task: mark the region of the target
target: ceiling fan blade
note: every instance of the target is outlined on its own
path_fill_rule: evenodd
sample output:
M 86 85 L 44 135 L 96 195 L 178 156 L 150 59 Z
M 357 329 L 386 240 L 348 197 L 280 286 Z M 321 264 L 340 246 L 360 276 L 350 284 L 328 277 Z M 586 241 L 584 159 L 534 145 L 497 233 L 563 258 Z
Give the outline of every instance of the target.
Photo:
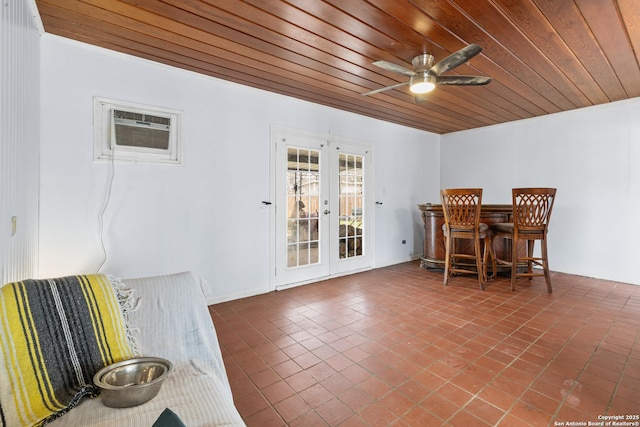
M 410 77 L 414 75 L 414 71 L 408 69 L 402 66 L 392 63 L 385 61 L 377 61 L 372 63 L 374 64 L 372 65 L 394 72 Z
M 430 68 L 429 72 L 437 76 L 442 74 L 464 63 L 482 51 L 481 47 L 475 44 L 470 44 L 445 58 Z
M 389 86 L 363 93 L 360 95 L 365 96 L 371 95 L 396 88 L 409 85 L 409 81 L 405 82 L 404 82 Z
M 469 86 L 486 85 L 492 81 L 492 77 L 473 76 L 451 75 L 446 76 L 436 76 L 436 85 L 458 85 Z

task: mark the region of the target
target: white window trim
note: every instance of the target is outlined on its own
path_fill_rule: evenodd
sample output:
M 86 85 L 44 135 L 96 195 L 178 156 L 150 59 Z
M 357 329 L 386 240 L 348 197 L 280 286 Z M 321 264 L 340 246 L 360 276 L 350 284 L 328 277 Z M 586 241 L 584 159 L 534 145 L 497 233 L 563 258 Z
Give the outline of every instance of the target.
M 99 97 L 94 97 L 94 161 L 119 161 L 146 162 L 163 164 L 182 165 L 183 160 L 181 131 L 182 111 L 171 109 Z M 144 147 L 126 146 L 117 146 L 114 138 L 112 114 L 113 110 L 122 110 L 170 118 L 171 125 L 168 150 Z

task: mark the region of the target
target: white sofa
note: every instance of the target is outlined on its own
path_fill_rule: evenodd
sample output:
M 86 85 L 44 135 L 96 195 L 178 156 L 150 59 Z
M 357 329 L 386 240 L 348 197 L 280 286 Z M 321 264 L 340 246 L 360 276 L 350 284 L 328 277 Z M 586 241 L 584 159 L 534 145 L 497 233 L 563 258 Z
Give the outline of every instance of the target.
M 207 307 L 202 288 L 203 280 L 194 273 L 186 272 L 170 275 L 122 280 L 126 288 L 135 289 L 134 297 L 140 298 L 140 307 L 130 313 L 130 325 L 140 330 L 134 333 L 143 356 L 158 356 L 170 360 L 174 366 L 174 371 L 163 384 L 159 394 L 148 402 L 136 407 L 115 409 L 104 406 L 99 398 L 85 399 L 74 409 L 48 425 L 57 426 L 151 427 L 165 408 L 170 408 L 187 427 L 240 426 L 245 425 L 234 405 L 231 391 L 214 327 Z

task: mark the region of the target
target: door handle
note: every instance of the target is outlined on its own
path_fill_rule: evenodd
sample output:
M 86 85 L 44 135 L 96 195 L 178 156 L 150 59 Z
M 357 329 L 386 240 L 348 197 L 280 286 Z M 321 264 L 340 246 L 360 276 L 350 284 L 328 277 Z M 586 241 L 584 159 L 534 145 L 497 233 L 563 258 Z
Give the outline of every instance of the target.
M 330 213 L 330 210 L 324 210 L 323 214 L 324 213 L 326 215 Z

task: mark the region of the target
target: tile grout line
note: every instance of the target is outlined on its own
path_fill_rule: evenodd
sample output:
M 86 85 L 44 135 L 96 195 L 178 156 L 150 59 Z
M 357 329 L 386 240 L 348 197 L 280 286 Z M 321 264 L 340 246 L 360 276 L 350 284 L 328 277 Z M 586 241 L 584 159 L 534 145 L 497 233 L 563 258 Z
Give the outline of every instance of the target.
M 465 368 L 475 366 L 482 368 L 487 371 L 486 373 L 492 372 L 494 367 L 500 368 L 500 365 L 495 364 L 498 362 L 507 364 L 502 369 L 493 373 L 489 380 L 474 393 L 471 393 L 472 389 L 475 389 L 478 384 L 472 383 L 469 387 L 465 386 L 466 382 L 464 383 L 457 381 L 462 386 L 458 386 L 452 381 L 460 376 L 462 371 L 452 371 L 444 377 L 436 373 L 431 373 L 445 382 L 439 386 L 438 389 L 445 385 L 454 386 L 469 393 L 470 397 L 463 405 L 459 405 L 457 409 L 452 413 L 448 413 L 448 421 L 454 420 L 465 408 L 469 408 L 470 403 L 476 399 L 489 405 L 502 413 L 496 424 L 496 425 L 502 422 L 510 416 L 515 416 L 512 412 L 519 403 L 527 391 L 527 390 L 531 390 L 531 386 L 542 377 L 545 373 L 549 373 L 548 369 L 553 362 L 557 360 L 561 356 L 561 352 L 564 352 L 564 356 L 571 355 L 564 351 L 568 349 L 572 351 L 582 349 L 571 344 L 581 340 L 576 338 L 598 338 L 598 335 L 590 334 L 586 334 L 589 336 L 584 336 L 585 331 L 588 331 L 589 326 L 595 323 L 590 323 L 595 317 L 599 311 L 598 309 L 582 322 L 571 321 L 571 315 L 575 310 L 580 300 L 579 298 L 579 294 L 583 296 L 590 293 L 588 292 L 585 295 L 585 289 L 581 289 L 578 282 L 571 281 L 566 284 L 568 285 L 564 292 L 557 292 L 553 295 L 561 296 L 565 294 L 566 298 L 556 298 L 548 300 L 544 306 L 539 305 L 544 299 L 544 295 L 540 294 L 539 295 L 533 294 L 528 297 L 534 297 L 534 299 L 530 300 L 526 298 L 518 302 L 525 304 L 521 307 L 517 307 L 517 300 L 523 295 L 519 294 L 508 296 L 511 292 L 492 292 L 485 297 L 478 300 L 478 295 L 474 293 L 462 292 L 457 292 L 446 293 L 442 302 L 455 309 L 456 313 L 450 315 L 451 322 L 445 319 L 442 320 L 444 328 L 429 330 L 429 331 L 437 333 L 445 332 L 445 335 L 435 335 L 431 334 L 422 336 L 421 341 L 429 343 L 428 345 L 435 345 L 434 349 L 439 348 L 436 352 L 445 351 L 439 359 L 426 358 L 422 360 L 429 363 L 423 365 L 419 364 L 416 366 L 421 369 L 417 372 L 422 373 L 429 372 L 435 363 L 441 362 L 448 356 L 455 356 L 459 354 L 456 351 L 478 339 L 478 337 L 483 336 L 488 333 L 486 343 L 484 339 L 482 342 L 478 341 L 478 345 L 467 347 L 471 352 L 467 355 L 467 359 L 463 359 L 465 362 Z M 408 395 L 398 389 L 418 374 L 411 374 L 404 378 L 400 384 L 394 385 L 396 381 L 392 384 L 387 382 L 380 377 L 373 371 L 371 371 L 360 364 L 360 360 L 357 361 L 353 359 L 349 358 L 353 365 L 359 366 L 367 372 L 369 378 L 377 378 L 381 381 L 384 381 L 390 389 L 381 397 L 375 398 L 361 409 L 369 407 L 375 403 L 379 403 L 379 408 L 385 408 L 389 413 L 393 415 L 394 422 L 402 421 L 404 417 L 407 417 L 414 409 L 419 407 L 423 409 L 432 416 L 436 415 L 425 406 L 420 404 L 429 397 L 437 394 L 437 390 L 433 390 L 427 389 L 425 395 L 420 394 L 420 400 L 416 401 Z M 323 300 L 322 292 L 315 292 L 311 294 L 313 298 L 313 304 L 310 305 L 305 299 L 305 295 L 310 295 L 307 293 L 302 293 L 294 294 L 290 301 L 286 300 L 272 310 L 265 314 L 273 313 L 273 315 L 278 315 L 280 319 L 285 319 L 293 325 L 298 324 L 301 320 L 296 317 L 299 315 L 303 318 L 309 321 L 314 325 L 321 327 L 327 331 L 332 331 L 327 327 L 323 327 L 324 323 L 319 323 L 317 319 L 325 319 L 325 315 L 329 317 L 332 315 L 328 312 L 324 313 L 322 308 L 325 300 Z M 528 378 L 532 378 L 528 383 L 522 392 L 515 396 L 515 401 L 505 400 L 499 400 L 504 402 L 504 406 L 509 405 L 507 409 L 503 411 L 501 408 L 480 397 L 480 394 L 489 387 L 489 385 L 502 376 L 507 369 L 514 369 L 514 364 L 521 362 L 526 363 L 526 366 L 522 366 L 522 373 L 527 375 L 521 378 L 522 382 Z M 614 338 L 619 335 L 612 335 L 615 333 L 616 323 L 621 321 L 626 311 L 616 303 L 616 300 L 610 300 L 611 307 L 617 307 L 620 311 L 612 321 L 611 317 L 607 316 L 607 321 L 611 321 L 605 333 L 602 328 L 598 328 L 600 339 L 596 343 L 590 355 L 588 353 L 584 354 L 587 360 L 580 371 L 572 375 L 575 379 L 571 387 L 561 400 L 557 403 L 557 407 L 553 415 L 556 418 L 563 408 L 568 408 L 572 405 L 566 406 L 567 398 L 568 398 L 577 385 L 578 380 L 584 376 L 586 371 L 594 362 L 597 351 L 605 344 L 606 339 L 612 337 Z M 385 319 L 375 324 L 388 325 L 392 327 L 392 329 L 384 329 L 384 335 L 391 334 L 388 338 L 392 338 L 395 344 L 401 344 L 405 341 L 419 338 L 419 332 L 410 328 L 408 329 L 403 326 L 404 322 L 399 323 L 395 323 L 393 319 L 394 313 L 401 313 L 398 306 L 399 302 L 394 299 L 392 299 L 391 304 L 385 312 Z M 494 303 L 498 302 L 498 304 L 490 308 L 497 311 L 494 315 L 499 314 L 498 320 L 492 320 L 490 316 L 481 322 L 483 323 L 493 321 L 493 324 L 486 325 L 476 333 L 475 328 L 469 331 L 469 333 L 459 333 L 480 318 L 485 314 L 481 310 L 474 312 L 474 316 L 472 320 L 468 320 L 468 316 L 464 315 L 464 311 L 461 311 L 456 305 L 460 303 L 467 304 L 468 302 L 483 304 L 483 306 L 490 302 Z M 248 343 L 259 337 L 252 335 L 255 333 L 260 335 L 260 338 L 266 340 L 265 343 L 270 343 L 275 345 L 273 340 L 267 337 L 273 335 L 270 331 L 263 328 L 255 328 L 254 323 L 258 318 L 251 317 L 252 321 L 247 321 L 245 318 L 244 322 L 253 329 L 253 332 L 249 332 L 246 334 L 236 335 L 242 342 L 233 341 L 234 345 L 231 347 L 238 349 L 245 345 L 247 349 L 252 349 L 257 355 L 262 360 L 266 363 L 265 354 L 261 350 L 256 351 L 257 345 L 252 346 Z M 620 380 L 625 372 L 633 362 L 633 347 L 639 344 L 640 336 L 636 333 L 631 349 L 624 362 L 623 366 L 618 374 L 618 380 L 615 384 L 613 390 L 609 399 L 606 403 L 606 410 L 610 409 L 614 403 L 615 397 L 621 385 Z M 408 408 L 408 409 L 401 414 L 395 412 L 384 404 L 381 401 L 393 391 L 397 392 L 406 399 L 410 399 L 412 403 Z M 416 310 L 425 310 L 433 311 L 438 306 L 433 302 L 441 297 L 439 288 L 434 294 L 416 295 L 417 297 L 424 296 L 424 298 L 419 299 L 420 304 L 416 306 L 411 306 L 411 311 Z M 371 315 L 371 311 L 367 309 L 362 305 L 363 301 L 355 305 L 347 302 L 344 298 L 339 298 L 341 302 L 341 307 L 348 308 L 348 309 L 365 317 L 356 319 L 352 317 L 355 322 L 359 322 L 367 319 L 371 319 L 376 317 Z M 486 368 L 480 365 L 476 365 L 481 358 L 487 357 L 490 352 L 495 351 L 499 351 L 507 355 L 510 353 L 515 353 L 513 349 L 521 348 L 522 344 L 526 345 L 523 349 L 517 353 L 517 356 L 514 357 L 506 363 L 504 358 L 492 359 L 496 362 L 487 361 Z M 241 365 L 234 359 L 234 363 L 240 367 L 241 367 L 243 373 L 251 383 L 251 390 L 258 391 L 278 417 L 284 424 L 284 420 L 273 404 L 265 397 L 262 391 L 244 369 L 243 365 Z M 240 325 L 239 320 L 244 318 L 246 314 L 252 311 L 252 307 L 250 304 L 242 305 L 233 308 L 233 312 L 237 317 L 237 319 L 234 318 L 232 322 L 228 323 L 233 331 L 233 327 Z M 406 350 L 412 350 L 408 348 L 404 349 L 399 347 L 392 350 L 393 345 L 382 346 L 397 356 L 402 358 L 402 361 L 409 361 L 408 356 L 422 351 L 424 347 L 423 345 L 414 348 L 420 348 L 420 350 L 414 350 L 409 354 Z M 353 410 L 346 402 L 350 401 L 343 400 L 344 396 L 342 398 L 338 396 L 341 393 L 329 391 L 332 394 L 331 399 L 335 399 L 348 407 L 351 412 L 347 419 L 353 416 L 353 421 L 358 420 L 363 421 L 366 419 L 361 416 L 363 410 Z M 372 326 L 368 321 L 359 326 L 361 328 L 352 328 L 352 323 L 343 326 L 350 328 L 350 336 L 354 335 L 358 335 L 369 340 L 374 339 L 365 334 L 362 332 Z M 596 298 L 601 291 L 606 291 L 606 288 L 598 288 L 597 284 L 591 288 L 590 292 L 591 297 L 584 302 L 593 303 L 597 303 Z M 382 284 L 380 289 L 375 289 L 375 298 L 373 298 L 373 303 L 376 307 L 380 304 L 384 304 L 385 294 L 382 290 Z M 529 353 L 533 346 L 539 345 L 543 340 L 546 335 L 553 339 L 549 341 L 545 339 L 544 341 L 548 343 L 533 354 L 537 357 L 532 356 L 525 359 L 522 357 Z M 421 287 L 424 285 L 415 280 L 409 280 L 403 285 L 408 285 L 410 293 L 413 295 L 417 286 Z M 296 343 L 302 345 L 298 339 L 292 338 L 293 332 L 287 333 L 280 327 L 273 324 L 272 326 L 284 335 L 281 336 L 288 337 Z M 470 412 L 467 410 L 465 413 L 474 417 L 476 417 L 484 422 L 487 422 L 487 418 L 483 418 L 481 414 L 485 413 L 480 411 Z M 402 372 L 397 366 L 398 361 L 394 361 L 391 359 L 387 359 L 391 361 L 384 365 L 385 369 L 394 369 Z M 349 288 L 349 294 L 358 296 L 358 289 L 363 289 L 362 284 L 358 283 L 353 288 Z M 310 332 L 308 326 L 301 325 L 301 330 L 310 333 L 312 337 L 319 339 L 317 334 L 314 332 L 315 328 L 314 326 Z M 552 390 L 545 387 L 539 391 L 534 391 L 547 399 L 547 396 Z M 321 416 L 317 409 L 308 405 L 309 411 L 304 414 L 314 413 L 326 422 Z M 563 330 L 563 324 L 569 325 L 568 332 L 576 328 L 570 336 L 568 336 L 562 332 Z M 434 344 L 436 336 L 445 339 L 441 344 L 445 346 L 444 347 Z M 527 368 L 530 364 L 532 368 L 541 369 L 534 377 L 530 376 L 530 374 L 535 372 Z M 287 318 L 283 313 L 287 312 L 289 307 L 292 311 L 291 312 L 295 313 L 294 317 Z M 348 391 L 358 386 L 355 380 L 350 380 Z M 632 301 L 635 293 L 631 293 L 626 299 L 625 306 L 628 306 L 630 301 Z M 546 360 L 543 360 L 549 356 L 540 356 L 548 353 L 548 349 L 554 352 L 552 358 Z M 562 372 L 562 367 L 565 365 L 563 356 L 560 364 L 557 364 L 558 372 Z M 265 304 L 259 304 L 253 308 L 265 309 L 269 305 L 269 301 Z M 334 302 L 334 298 L 335 296 L 333 287 L 329 293 L 330 300 Z M 546 321 L 548 320 L 543 318 L 546 313 L 551 313 L 552 315 L 551 322 Z M 307 307 L 309 310 L 300 310 L 293 307 L 294 305 Z M 485 373 L 478 371 L 478 377 L 475 379 L 481 379 L 485 377 Z M 344 368 L 339 370 L 333 367 L 333 375 L 341 373 Z M 477 353 L 477 350 L 481 350 L 487 344 L 491 346 L 481 353 Z M 362 349 L 370 356 L 376 357 L 377 352 L 371 353 L 367 350 Z M 285 353 L 288 361 L 293 361 L 294 363 L 298 363 L 292 357 Z M 497 348 L 505 344 L 509 347 L 503 351 Z M 494 329 L 494 325 L 506 321 L 503 325 Z M 285 379 L 279 376 L 277 370 L 278 380 L 287 383 Z M 268 369 L 274 369 L 270 362 L 266 364 L 266 365 Z M 354 343 L 356 348 L 360 348 L 363 343 Z M 332 347 L 330 342 L 325 342 L 324 340 L 320 340 L 326 345 Z M 562 342 L 564 338 L 564 342 L 560 347 L 556 349 L 556 345 Z M 282 351 L 281 347 L 277 345 L 273 349 Z M 560 310 L 560 315 L 554 313 L 558 307 Z M 313 350 L 310 349 L 303 345 L 307 351 L 313 353 Z M 310 309 L 321 318 L 315 315 L 309 316 L 311 314 Z M 265 319 L 272 323 L 272 316 Z M 314 378 L 315 384 L 322 384 L 315 378 Z M 326 358 L 322 357 L 319 357 L 320 360 L 326 362 Z M 344 351 L 336 350 L 339 354 L 344 354 Z M 574 296 L 578 301 L 571 303 Z M 303 421 L 300 417 L 297 417 L 292 423 L 296 420 Z M 441 309 L 442 313 L 447 313 L 446 309 Z M 535 337 L 533 341 L 529 341 L 529 337 Z M 449 402 L 451 402 L 448 397 L 442 397 Z M 410 278 L 411 274 L 407 273 L 405 276 Z M 467 338 L 472 331 L 472 338 Z M 304 371 L 308 370 L 297 364 Z M 301 393 L 294 390 L 295 394 L 299 395 Z M 521 319 L 526 321 L 522 323 L 518 323 Z M 535 323 L 531 324 L 537 319 L 542 319 Z M 628 335 L 623 333 L 621 336 L 628 337 Z M 620 299 L 620 295 L 616 295 L 616 299 Z M 627 404 L 622 399 L 623 406 Z M 458 344 L 452 348 L 451 344 Z M 261 411 L 268 409 L 265 406 Z M 445 375 L 445 370 L 440 373 Z M 367 348 L 372 349 L 375 347 L 364 347 Z M 585 360 L 585 358 L 581 356 L 581 360 Z M 570 371 L 576 372 L 575 370 L 567 369 Z M 521 421 L 524 421 L 518 417 L 515 417 Z M 349 317 L 348 313 L 346 314 L 342 313 L 346 316 Z M 228 337 L 233 339 L 232 334 Z M 517 327 L 513 329 L 509 328 L 515 326 Z M 505 381 L 509 379 L 504 376 Z M 520 380 L 516 382 L 521 385 Z M 230 352 L 227 353 L 233 358 Z M 602 379 L 604 377 L 598 376 L 597 377 Z M 429 281 L 429 286 L 433 285 Z M 428 357 L 429 353 L 424 353 Z M 480 381 L 479 385 L 482 385 L 482 381 Z M 435 290 L 435 281 L 433 284 Z M 318 303 L 322 304 L 319 306 L 316 304 Z M 614 345 L 617 343 L 613 342 L 611 343 Z M 393 284 L 397 282 L 389 282 Z M 437 319 L 436 315 L 433 319 Z M 430 318 L 428 322 L 432 322 Z M 508 331 L 508 335 L 504 334 Z M 245 340 L 249 338 L 249 342 Z M 266 346 L 263 350 L 267 350 Z M 246 356 L 250 356 L 248 352 Z M 440 383 L 439 379 L 436 383 Z M 254 417 L 254 421 L 258 420 Z M 350 301 L 353 298 L 349 297 Z M 588 345 L 591 347 L 592 343 Z M 384 377 L 389 379 L 391 377 Z M 551 399 L 555 402 L 554 398 Z M 223 317 L 218 314 L 219 317 Z M 526 328 L 528 330 L 522 330 Z M 623 345 L 621 348 L 625 348 Z M 533 316 L 529 318 L 532 314 Z M 459 339 L 464 338 L 464 340 Z M 499 341 L 496 340 L 497 337 Z M 259 413 L 260 411 L 255 412 Z
M 522 354 L 523 354 L 537 342 L 541 339 L 540 335 L 536 340 L 531 343 L 516 357 L 502 369 L 494 375 L 493 379 L 498 377 L 518 360 Z M 505 419 L 507 415 L 509 415 L 520 399 L 526 392 L 529 388 L 527 387 L 517 398 L 498 420 L 495 425 L 497 425 Z M 528 322 L 521 325 L 498 343 L 491 348 L 495 350 L 497 346 L 518 331 L 527 325 L 531 319 Z M 501 409 L 481 398 L 480 398 L 479 394 L 489 386 L 486 383 L 485 386 L 480 388 L 473 396 L 502 411 Z M 545 370 L 555 358 L 554 356 L 546 365 L 530 384 L 541 377 Z M 470 400 L 446 421 L 449 421 L 457 414 L 463 410 L 472 399 L 468 399 Z M 543 333 L 548 332 L 551 327 L 557 325 L 561 319 L 560 317 L 554 324 L 548 327 Z M 542 315 L 548 308 L 548 305 L 544 310 L 537 314 L 534 318 Z M 570 338 L 556 354 L 567 346 L 570 341 Z M 530 302 L 534 302 L 542 297 L 540 295 Z M 573 332 L 575 333 L 570 337 L 573 338 L 581 328 Z M 502 318 L 504 319 L 514 313 L 512 312 Z M 563 403 L 562 401 L 558 408 L 562 408 Z M 575 304 L 570 307 L 575 307 Z M 486 355 L 488 351 L 483 354 Z M 503 304 L 507 302 L 506 300 Z
M 629 352 L 626 357 L 624 366 L 615 385 L 610 398 L 608 402 L 605 410 L 608 414 L 609 409 L 610 410 L 617 393 L 620 383 L 629 364 L 632 358 L 633 350 L 640 342 L 640 333 L 636 332 L 636 336 L 634 341 L 630 348 Z M 631 296 L 628 296 L 623 307 L 624 308 L 627 304 L 631 298 Z M 616 317 L 617 320 L 620 316 L 619 314 Z M 609 330 L 605 339 L 608 336 Z
M 611 322 L 605 334 L 599 341 L 597 346 L 595 346 L 588 360 L 577 375 L 570 388 L 565 394 L 560 402 L 561 403 L 556 410 L 552 415 L 553 417 L 549 424 L 551 426 L 551 421 L 557 418 L 568 398 L 579 383 L 580 379 L 591 363 L 598 350 L 608 335 L 611 330 L 613 326 L 614 322 Z M 580 331 L 585 328 L 586 322 L 585 324 L 572 335 L 572 339 Z M 612 400 L 614 395 L 613 392 L 607 406 L 611 403 L 611 398 Z M 591 319 L 592 315 L 588 318 Z M 568 345 L 569 341 L 565 344 Z M 616 383 L 616 389 L 618 384 Z

